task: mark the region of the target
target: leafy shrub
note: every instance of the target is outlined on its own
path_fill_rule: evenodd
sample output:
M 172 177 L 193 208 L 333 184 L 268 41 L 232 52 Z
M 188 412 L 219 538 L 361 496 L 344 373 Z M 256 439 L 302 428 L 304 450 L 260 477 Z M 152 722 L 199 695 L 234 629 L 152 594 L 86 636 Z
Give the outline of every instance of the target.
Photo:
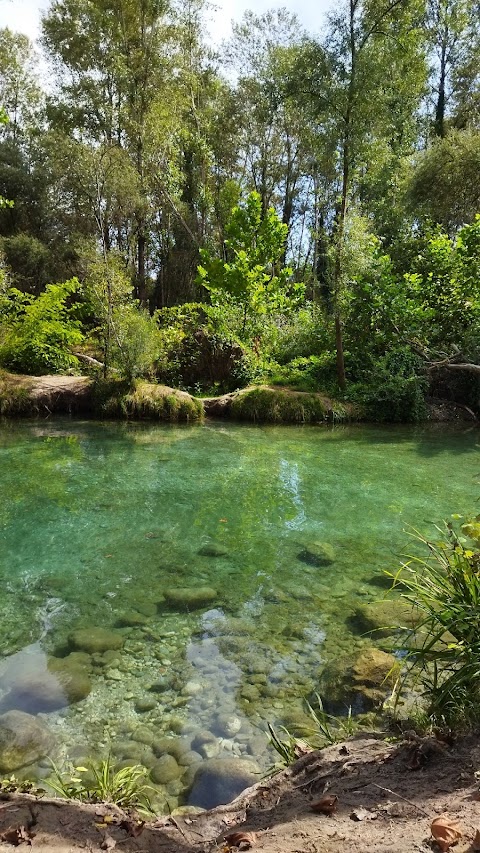
M 225 319 L 217 308 L 196 303 L 192 303 L 158 311 L 158 320 L 160 327 L 161 348 L 157 371 L 159 378 L 168 384 L 198 391 L 215 389 L 220 392 L 226 392 L 247 385 L 258 373 L 258 361 L 253 352 L 247 350 L 225 327 Z
M 331 387 L 335 381 L 335 354 L 327 351 L 321 356 L 299 357 L 284 365 L 270 365 L 263 375 L 268 378 L 271 385 L 285 385 L 300 391 L 315 391 L 324 390 Z
M 8 309 L 5 308 L 5 297 L 2 301 L 4 320 L 4 332 L 0 347 L 0 362 L 3 366 L 16 372 L 29 374 L 62 373 L 75 369 L 78 365 L 78 360 L 71 352 L 72 346 L 78 346 L 83 340 L 80 321 L 76 317 L 76 306 L 69 306 L 69 301 L 80 285 L 75 278 L 62 284 L 47 284 L 46 291 L 36 298 L 12 288 L 7 292 Z
M 364 409 L 367 418 L 381 422 L 416 422 L 426 418 L 427 414 L 425 395 L 428 383 L 425 376 L 421 374 L 422 361 L 408 349 L 404 348 L 392 351 L 380 359 L 365 377 L 364 381 L 351 386 L 347 395 L 348 399 L 361 404 Z
M 300 357 L 321 356 L 328 350 L 330 341 L 330 333 L 326 319 L 317 306 L 310 304 L 294 312 L 277 316 L 272 331 L 270 332 L 269 351 L 272 359 L 281 364 L 287 364 Z
M 137 377 L 145 377 L 154 375 L 155 366 L 160 349 L 161 341 L 155 318 L 150 316 L 148 312 L 142 309 L 134 303 L 117 306 L 113 312 L 113 323 L 114 333 L 112 337 L 111 354 L 112 365 L 117 368 L 121 376 L 130 382 Z

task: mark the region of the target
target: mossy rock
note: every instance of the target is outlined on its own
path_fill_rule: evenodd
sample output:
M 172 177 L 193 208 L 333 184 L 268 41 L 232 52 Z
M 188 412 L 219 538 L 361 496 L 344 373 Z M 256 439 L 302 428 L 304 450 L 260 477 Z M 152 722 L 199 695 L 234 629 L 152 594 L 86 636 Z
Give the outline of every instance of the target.
M 402 627 L 409 629 L 415 628 L 422 616 L 419 611 L 400 599 L 386 599 L 384 600 L 359 605 L 354 612 L 348 617 L 347 622 L 351 630 L 359 634 L 372 633 L 373 639 L 387 637 L 397 632 Z
M 305 545 L 299 554 L 298 559 L 307 564 L 318 567 L 327 566 L 335 562 L 335 552 L 333 548 L 329 543 L 318 541 L 314 541 Z
M 284 423 L 315 423 L 324 422 L 328 417 L 328 407 L 324 399 L 320 395 L 288 390 L 278 390 L 262 386 L 252 389 L 248 389 L 232 396 L 229 411 L 232 417 L 257 422 Z
M 0 772 L 9 774 L 24 766 L 32 764 L 50 753 L 53 743 L 53 739 L 51 734 L 44 724 L 31 715 L 18 710 L 12 710 L 0 716 Z
M 68 640 L 71 648 L 92 654 L 105 652 L 109 650 L 117 650 L 123 647 L 124 643 L 124 639 L 119 633 L 100 627 L 92 627 L 88 628 L 79 628 L 70 633 Z
M 165 421 L 194 421 L 203 419 L 203 403 L 186 392 L 170 388 L 166 386 L 153 384 L 139 379 L 130 387 L 120 380 L 111 380 L 107 381 L 99 380 L 95 386 L 93 397 L 94 410 L 96 414 L 112 417 L 147 419 Z
M 202 608 L 211 604 L 217 600 L 218 596 L 217 592 L 213 588 L 207 587 L 199 587 L 195 588 L 172 588 L 164 591 L 164 596 L 166 604 L 171 608 L 189 611 Z
M 127 627 L 141 627 L 148 624 L 148 617 L 136 610 L 129 610 L 119 616 L 116 621 L 115 626 L 120 628 Z
M 204 545 L 198 550 L 198 554 L 202 556 L 216 558 L 223 557 L 227 556 L 229 552 L 227 547 L 219 543 L 213 541 Z
M 179 778 L 183 772 L 183 768 L 179 766 L 175 758 L 169 754 L 165 754 L 159 759 L 155 763 L 151 769 L 150 776 L 153 782 L 157 784 L 165 784 Z
M 353 663 L 349 657 L 339 658 L 326 667 L 321 677 L 319 693 L 322 699 L 325 712 L 339 715 L 347 714 L 350 708 L 354 715 L 378 709 L 391 691 L 398 676 L 399 666 L 394 656 L 372 646 L 362 651 L 354 658 Z M 316 697 L 312 697 L 313 705 Z

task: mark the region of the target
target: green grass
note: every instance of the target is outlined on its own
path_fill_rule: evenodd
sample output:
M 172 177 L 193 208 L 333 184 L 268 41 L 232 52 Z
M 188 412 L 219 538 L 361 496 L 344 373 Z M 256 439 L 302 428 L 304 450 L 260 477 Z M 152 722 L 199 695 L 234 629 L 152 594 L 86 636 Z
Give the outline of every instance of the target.
M 403 598 L 418 609 L 420 618 L 412 634 L 402 686 L 412 682 L 420 686 L 428 708 L 427 713 L 435 724 L 467 729 L 477 725 L 480 719 L 480 551 L 467 547 L 465 538 L 457 535 L 448 523 L 445 530 L 438 529 L 444 540 L 434 544 L 415 531 L 415 538 L 425 547 L 425 557 L 412 556 L 404 563 L 396 575 L 392 575 L 394 588 L 399 586 Z
M 68 773 L 61 773 L 52 761 L 53 777 L 47 781 L 53 790 L 63 798 L 73 800 L 92 803 L 111 803 L 125 809 L 134 808 L 148 814 L 153 814 L 149 796 L 153 789 L 146 782 L 146 769 L 140 765 L 136 765 L 117 769 L 110 756 L 105 760 L 95 763 L 89 763 L 87 767 L 70 767 Z

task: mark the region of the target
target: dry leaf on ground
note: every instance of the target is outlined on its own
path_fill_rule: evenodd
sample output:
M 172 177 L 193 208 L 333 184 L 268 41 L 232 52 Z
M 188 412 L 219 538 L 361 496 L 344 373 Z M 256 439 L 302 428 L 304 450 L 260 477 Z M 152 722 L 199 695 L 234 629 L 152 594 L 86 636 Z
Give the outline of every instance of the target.
M 242 850 L 250 849 L 256 842 L 256 834 L 253 832 L 235 832 L 225 836 L 225 841 L 229 847 L 236 847 Z
M 441 816 L 432 820 L 431 829 L 432 835 L 443 853 L 445 853 L 463 836 L 458 826 L 458 822 L 445 816 Z
M 13 845 L 17 846 L 22 843 L 30 845 L 32 844 L 32 840 L 36 834 L 31 832 L 23 825 L 16 827 L 10 827 L 0 835 L 0 840 Z
M 321 813 L 327 815 L 331 815 L 336 811 L 338 802 L 338 797 L 335 795 L 325 795 L 319 800 L 311 804 L 311 808 L 314 812 Z

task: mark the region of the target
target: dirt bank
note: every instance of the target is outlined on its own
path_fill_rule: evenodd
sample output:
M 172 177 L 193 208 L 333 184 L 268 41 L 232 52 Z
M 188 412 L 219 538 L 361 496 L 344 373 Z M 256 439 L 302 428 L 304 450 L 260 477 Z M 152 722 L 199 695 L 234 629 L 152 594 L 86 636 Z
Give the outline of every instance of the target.
M 0 804 L 0 835 L 9 827 L 24 828 L 35 835 L 30 844 L 46 853 L 79 853 L 86 849 L 93 853 L 116 848 L 130 853 L 212 853 L 231 849 L 225 838 L 236 832 L 254 833 L 252 849 L 264 853 L 389 853 L 441 850 L 431 837 L 430 827 L 433 819 L 444 814 L 457 823 L 462 835 L 454 849 L 459 853 L 478 850 L 472 842 L 480 822 L 480 795 L 476 772 L 480 767 L 480 743 L 477 738 L 468 738 L 449 745 L 438 740 L 413 738 L 399 745 L 371 737 L 359 737 L 304 757 L 289 769 L 249 789 L 232 803 L 203 814 L 162 819 L 145 825 L 138 837 L 131 837 L 135 829 L 115 807 L 81 805 L 14 795 Z M 330 815 L 314 812 L 311 805 L 327 794 L 338 798 L 337 811 Z M 0 853 L 12 850 L 12 844 L 4 841 L 0 845 Z

